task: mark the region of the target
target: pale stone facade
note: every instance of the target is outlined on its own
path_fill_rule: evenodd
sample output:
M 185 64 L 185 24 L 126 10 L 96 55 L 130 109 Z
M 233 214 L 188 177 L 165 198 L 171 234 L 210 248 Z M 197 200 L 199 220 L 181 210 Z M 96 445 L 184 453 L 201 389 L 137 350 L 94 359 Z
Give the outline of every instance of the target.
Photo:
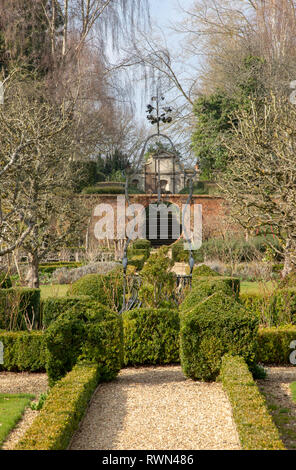
M 158 191 L 158 180 L 160 179 L 161 194 L 162 193 L 178 194 L 184 187 L 188 186 L 190 177 L 193 173 L 192 170 L 185 169 L 179 158 L 175 153 L 167 151 L 162 151 L 158 153 L 150 154 L 147 160 L 143 164 L 142 171 L 133 176 L 131 183 L 134 186 L 148 194 L 156 194 Z M 194 176 L 194 183 L 198 177 Z

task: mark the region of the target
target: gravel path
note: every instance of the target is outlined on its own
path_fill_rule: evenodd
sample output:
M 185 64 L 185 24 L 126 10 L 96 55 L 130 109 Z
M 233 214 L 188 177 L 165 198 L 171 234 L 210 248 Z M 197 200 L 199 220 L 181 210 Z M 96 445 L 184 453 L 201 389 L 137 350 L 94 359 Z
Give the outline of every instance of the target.
M 38 400 L 40 394 L 47 391 L 48 387 L 47 375 L 43 373 L 22 373 L 0 372 L 0 393 L 10 393 L 12 394 L 23 393 L 34 394 Z M 9 435 L 2 447 L 3 450 L 11 450 L 27 429 L 31 424 L 38 413 L 38 411 L 34 411 L 27 407 L 22 418 L 14 429 Z
M 167 450 L 230 449 L 239 450 L 240 446 L 229 403 L 221 384 L 194 382 L 184 377 L 179 366 L 132 368 L 123 369 L 115 382 L 101 384 L 95 393 L 87 413 L 70 446 L 70 450 L 132 450 L 136 449 L 151 450 Z
M 11 393 L 15 394 L 20 393 L 25 393 L 38 395 L 41 393 L 46 391 L 48 387 L 47 374 L 43 373 L 26 373 L 0 372 L 0 393 Z

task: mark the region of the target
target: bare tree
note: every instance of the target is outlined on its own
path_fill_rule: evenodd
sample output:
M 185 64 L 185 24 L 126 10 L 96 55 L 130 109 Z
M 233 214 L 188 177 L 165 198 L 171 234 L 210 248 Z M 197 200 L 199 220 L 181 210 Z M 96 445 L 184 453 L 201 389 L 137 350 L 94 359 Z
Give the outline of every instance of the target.
M 277 235 L 282 240 L 285 259 L 282 275 L 285 276 L 296 268 L 296 227 L 295 223 L 296 211 L 296 186 L 295 182 L 296 166 L 295 154 L 296 146 L 296 108 L 284 97 L 279 97 L 272 94 L 263 100 L 253 101 L 249 110 L 238 113 L 237 117 L 239 126 L 233 128 L 233 135 L 230 141 L 225 143 L 231 158 L 225 174 L 221 178 L 219 185 L 220 189 L 230 203 L 231 214 L 235 221 L 251 234 L 258 229 Z
M 149 19 L 149 7 L 148 0 L 50 0 L 50 1 L 42 0 L 44 4 L 44 9 L 51 32 L 52 46 L 52 53 L 54 54 L 58 51 L 64 61 L 68 55 L 72 56 L 73 52 L 77 58 L 86 45 L 90 43 L 100 47 L 100 53 L 104 52 L 105 43 L 107 35 L 111 36 L 114 46 L 118 48 L 118 43 L 119 39 L 128 34 L 132 33 L 136 24 L 144 25 Z M 55 32 L 56 17 L 60 11 L 63 17 L 62 41 Z M 73 48 L 73 38 L 75 38 L 75 44 Z
M 26 84 L 20 84 L 15 81 L 13 72 L 4 82 L 6 88 L 5 101 L 5 105 L 0 106 L 0 121 L 1 125 L 0 136 L 0 159 L 1 163 L 0 170 L 0 239 L 1 243 L 0 256 L 4 255 L 11 252 L 21 245 L 32 230 L 34 223 L 32 218 L 30 212 L 20 197 L 22 190 L 16 177 L 14 172 L 23 165 L 28 162 L 28 155 L 31 149 L 36 143 L 36 136 L 33 135 L 28 124 L 28 112 L 32 112 L 32 108 L 31 103 L 25 103 L 23 99 L 22 87 Z M 39 139 L 46 141 L 59 132 L 59 128 L 55 129 L 49 127 L 40 132 Z M 11 198 L 6 197 L 9 191 Z
M 0 237 L 3 251 L 12 250 L 22 242 L 22 247 L 29 255 L 31 266 L 31 274 L 30 283 L 32 287 L 38 286 L 38 263 L 45 250 L 56 248 L 75 229 L 79 216 L 75 208 L 75 200 L 71 199 L 72 176 L 70 164 L 71 156 L 74 150 L 71 134 L 71 127 L 73 123 L 73 111 L 75 103 L 68 100 L 66 109 L 52 102 L 47 95 L 46 88 L 40 82 L 34 85 L 29 81 L 15 82 L 7 90 L 5 106 L 0 115 L 1 121 L 0 139 L 1 161 L 7 160 L 5 175 L 1 180 L 2 204 L 2 221 Z
M 286 86 L 287 80 L 294 71 L 295 53 L 296 9 L 294 0 L 194 0 L 192 8 L 186 12 L 186 18 L 180 29 L 188 35 L 187 46 L 191 52 L 199 57 L 201 63 L 200 70 L 200 91 L 204 93 L 212 93 L 219 88 L 226 89 L 231 94 L 239 82 L 247 79 L 246 74 L 253 72 L 241 66 L 243 59 L 251 55 L 259 57 L 265 61 L 265 69 L 261 71 L 262 75 L 262 80 L 269 87 L 277 84 L 282 87 Z

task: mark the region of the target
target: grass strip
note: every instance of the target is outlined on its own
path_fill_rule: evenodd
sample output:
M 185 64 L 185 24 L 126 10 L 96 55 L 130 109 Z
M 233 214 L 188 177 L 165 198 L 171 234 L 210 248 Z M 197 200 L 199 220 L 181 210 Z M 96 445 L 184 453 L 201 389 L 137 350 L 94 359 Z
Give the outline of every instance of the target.
M 34 400 L 34 395 L 24 394 L 0 394 L 0 449 L 9 434 L 17 424 L 22 417 L 25 409 L 28 405 L 33 398 Z

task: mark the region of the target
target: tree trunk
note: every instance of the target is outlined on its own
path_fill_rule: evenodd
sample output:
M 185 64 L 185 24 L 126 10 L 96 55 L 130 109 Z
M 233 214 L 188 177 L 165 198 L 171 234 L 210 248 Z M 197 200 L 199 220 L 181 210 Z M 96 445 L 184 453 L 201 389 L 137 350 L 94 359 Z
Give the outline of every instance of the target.
M 69 11 L 68 4 L 68 0 L 64 0 L 64 28 L 63 33 L 62 52 L 62 57 L 64 58 L 66 54 L 68 37 L 68 13 L 69 15 L 68 9 Z
M 38 272 L 39 264 L 39 258 L 37 253 L 30 253 L 28 257 L 29 259 L 30 267 L 26 277 L 26 280 L 30 288 L 39 288 L 39 270 Z
M 283 278 L 284 278 L 289 274 L 296 269 L 296 239 L 293 237 L 288 237 L 286 241 L 286 244 L 284 254 L 284 267 L 281 273 L 282 277 Z

